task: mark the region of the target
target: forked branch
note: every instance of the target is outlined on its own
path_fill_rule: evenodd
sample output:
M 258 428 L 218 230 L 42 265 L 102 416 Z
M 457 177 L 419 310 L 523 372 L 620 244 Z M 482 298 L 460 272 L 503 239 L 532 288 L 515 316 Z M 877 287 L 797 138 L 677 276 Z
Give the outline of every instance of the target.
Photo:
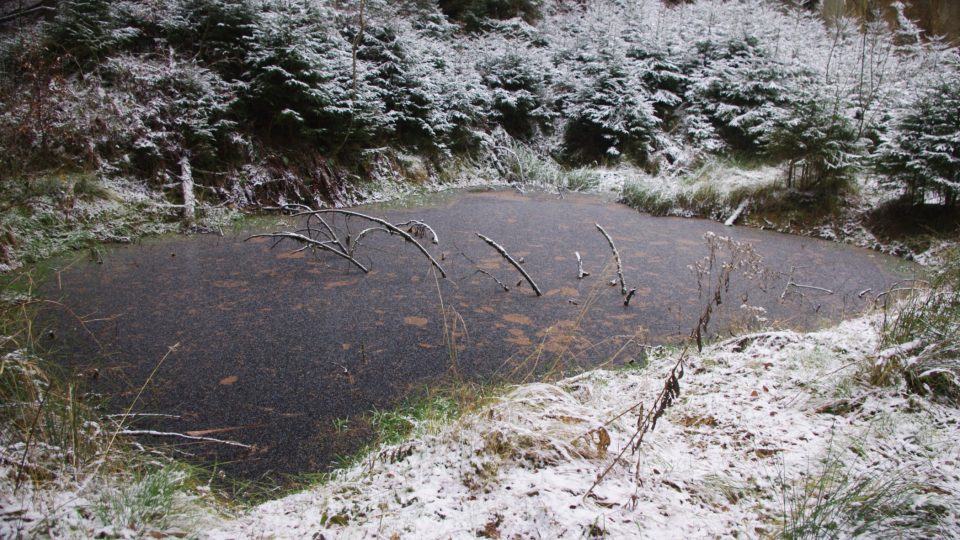
M 413 244 L 430 262 L 440 273 L 442 277 L 447 278 L 446 272 L 440 263 L 414 238 L 410 234 L 396 226 L 380 218 L 345 209 L 332 209 L 322 209 L 309 212 L 304 212 L 296 215 L 318 216 L 322 214 L 337 214 L 361 218 L 379 224 L 389 232 L 400 236 L 408 242 Z

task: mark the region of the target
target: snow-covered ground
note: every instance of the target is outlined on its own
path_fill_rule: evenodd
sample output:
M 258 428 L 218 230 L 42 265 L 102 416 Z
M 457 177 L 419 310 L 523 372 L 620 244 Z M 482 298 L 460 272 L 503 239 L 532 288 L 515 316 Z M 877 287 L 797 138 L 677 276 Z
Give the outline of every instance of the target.
M 624 450 L 636 429 L 640 403 L 648 412 L 679 352 L 653 357 L 648 368 L 624 371 L 593 371 L 554 384 L 536 383 L 518 387 L 496 403 L 436 432 L 381 451 L 327 484 L 256 507 L 236 519 L 217 524 L 203 535 L 219 538 L 567 538 L 607 535 L 613 538 L 757 537 L 775 534 L 785 526 L 838 527 L 831 532 L 847 537 L 862 525 L 857 516 L 889 508 L 892 518 L 867 517 L 866 533 L 918 536 L 960 537 L 960 419 L 958 411 L 892 387 L 869 387 L 860 378 L 879 353 L 878 316 L 866 316 L 817 333 L 771 332 L 732 338 L 686 358 L 680 396 L 636 451 Z M 592 489 L 599 473 L 610 467 L 610 472 Z
M 646 366 L 613 371 L 595 370 L 559 382 L 525 384 L 451 424 L 422 426 L 412 441 L 383 448 L 324 484 L 241 512 L 216 505 L 202 487 L 184 488 L 182 470 L 169 465 L 141 478 L 86 470 L 50 469 L 51 479 L 37 487 L 27 481 L 16 487 L 16 470 L 25 455 L 31 467 L 42 466 L 42 453 L 58 449 L 4 444 L 0 476 L 0 537 L 161 537 L 194 533 L 202 538 L 574 538 L 606 535 L 612 538 L 664 538 L 767 537 L 791 528 L 800 536 L 835 536 L 960 537 L 960 414 L 956 408 L 909 393 L 901 386 L 871 386 L 864 375 L 881 358 L 888 361 L 911 347 L 879 349 L 882 315 L 873 313 L 812 334 L 778 331 L 739 336 L 710 346 L 701 353 L 661 350 L 650 356 Z M 630 447 L 641 413 L 649 413 L 672 367 L 684 356 L 679 396 L 635 451 Z

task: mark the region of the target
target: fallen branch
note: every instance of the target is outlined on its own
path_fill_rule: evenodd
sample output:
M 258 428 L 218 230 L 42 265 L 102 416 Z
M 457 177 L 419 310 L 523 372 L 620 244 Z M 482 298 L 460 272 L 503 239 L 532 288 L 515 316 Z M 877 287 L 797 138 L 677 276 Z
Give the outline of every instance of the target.
M 307 218 L 306 225 L 306 229 L 309 235 L 312 237 L 313 230 L 310 225 L 312 219 L 316 218 L 323 227 L 323 231 L 329 240 L 336 243 L 340 248 L 343 253 L 348 253 L 348 248 L 340 239 L 331 226 L 319 215 L 312 215 Z M 294 216 L 302 215 L 302 213 L 294 214 Z M 312 209 L 308 209 L 308 212 L 312 212 Z
M 142 418 L 146 417 L 153 418 L 158 418 L 179 419 L 182 417 L 178 415 L 163 414 L 161 413 L 120 413 L 118 414 L 111 414 L 105 415 L 105 418 L 113 419 L 116 418 Z
M 283 204 L 279 206 L 263 206 L 257 207 L 261 211 L 275 212 L 298 211 L 311 211 L 314 209 L 307 205 L 298 203 L 290 203 L 286 204 Z
M 596 226 L 606 239 L 614 254 L 617 266 L 617 274 L 622 295 L 626 295 L 628 292 L 625 283 L 622 268 L 622 263 L 620 255 L 612 239 L 602 226 L 597 223 Z
M 584 271 L 583 266 L 583 262 L 579 252 L 574 252 L 577 259 L 578 265 L 578 273 L 577 280 L 582 279 L 590 275 L 590 273 Z
M 794 287 L 800 289 L 807 289 L 814 290 L 826 293 L 830 295 L 836 294 L 832 290 L 814 286 L 808 285 L 800 284 L 790 281 L 786 285 L 781 295 L 780 299 L 783 300 L 791 287 Z
M 352 256 L 353 256 L 360 244 L 363 237 L 373 232 L 380 231 L 388 234 L 392 234 L 390 231 L 382 227 L 372 227 L 363 230 L 355 236 L 357 237 L 351 238 L 348 234 L 347 239 L 348 250 L 347 253 Z
M 409 225 L 412 225 L 410 232 L 415 236 L 419 237 L 423 237 L 425 231 L 429 231 L 432 237 L 431 242 L 436 245 L 439 244 L 439 238 L 435 231 L 427 224 L 418 220 L 410 220 L 406 222 L 396 224 L 396 227 L 405 227 Z
M 736 221 L 749 204 L 750 200 L 745 198 L 740 204 L 724 223 L 725 226 L 733 226 Z
M 834 295 L 834 291 L 827 289 L 810 285 L 799 284 L 793 281 L 793 276 L 797 268 L 798 267 L 792 267 L 788 277 L 788 281 L 780 297 L 780 301 L 784 300 L 791 287 L 794 287 L 800 289 L 805 289 L 814 290 L 826 293 L 830 295 Z
M 475 273 L 480 273 L 488 276 L 496 282 L 504 291 L 509 292 L 510 290 L 509 286 L 506 285 L 497 278 L 490 273 L 485 270 L 481 269 L 477 269 Z
M 491 239 L 485 236 L 480 233 L 476 233 L 478 237 L 483 240 L 496 250 L 519 271 L 529 284 L 530 284 L 537 296 L 541 296 L 543 295 L 540 289 L 530 276 L 514 258 L 510 256 L 508 252 L 501 246 Z
M 900 292 L 912 292 L 918 289 L 914 287 L 896 287 L 880 293 L 876 296 L 875 301 L 878 301 L 885 296 Z
M 206 442 L 211 442 L 250 449 L 254 447 L 253 446 L 233 441 L 200 436 L 193 436 L 181 433 L 173 432 L 164 432 L 149 430 L 122 430 L 118 432 L 120 435 L 137 436 L 173 437 Z
M 631 288 L 628 293 L 624 301 L 624 307 L 628 307 L 631 300 L 634 296 L 637 290 L 636 288 Z
M 282 241 L 284 239 L 292 239 L 313 247 L 331 252 L 351 262 L 366 274 L 370 271 L 367 268 L 350 255 L 330 245 L 334 241 L 320 241 L 301 234 L 290 232 L 278 232 L 276 233 L 268 233 L 252 235 L 245 239 L 245 241 L 255 238 L 265 237 L 276 238 Z
M 407 241 L 413 244 L 430 262 L 441 274 L 442 277 L 447 278 L 446 271 L 422 245 L 408 233 L 394 225 L 382 219 L 349 210 L 331 208 L 302 213 L 295 215 L 311 215 L 316 216 L 329 213 L 356 217 L 368 220 L 381 225 L 393 234 L 397 234 Z

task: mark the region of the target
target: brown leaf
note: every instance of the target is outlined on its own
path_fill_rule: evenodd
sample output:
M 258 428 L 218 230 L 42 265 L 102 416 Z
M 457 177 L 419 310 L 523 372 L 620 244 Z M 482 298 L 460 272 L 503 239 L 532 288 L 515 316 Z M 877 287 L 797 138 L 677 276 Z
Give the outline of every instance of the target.
M 757 448 L 754 452 L 758 457 L 763 458 L 768 458 L 773 456 L 784 451 L 780 448 L 764 449 L 766 448 Z

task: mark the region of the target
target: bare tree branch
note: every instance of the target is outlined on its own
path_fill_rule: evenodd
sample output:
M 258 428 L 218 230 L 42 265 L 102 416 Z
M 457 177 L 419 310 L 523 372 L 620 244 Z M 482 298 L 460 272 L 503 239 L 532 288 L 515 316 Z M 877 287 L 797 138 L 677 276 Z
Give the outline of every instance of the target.
M 582 279 L 590 275 L 590 273 L 584 271 L 583 266 L 583 262 L 579 252 L 574 252 L 577 259 L 578 265 L 578 273 L 577 280 Z
M 793 276 L 798 267 L 792 267 L 788 277 L 788 281 L 780 297 L 781 301 L 784 300 L 791 287 L 794 287 L 800 289 L 805 289 L 814 290 L 826 293 L 830 295 L 834 295 L 834 291 L 824 288 L 808 285 L 800 284 L 793 281 Z
M 510 256 L 508 252 L 501 246 L 491 239 L 485 236 L 480 233 L 476 233 L 478 237 L 483 240 L 497 251 L 520 272 L 533 289 L 537 296 L 541 296 L 543 295 L 540 289 L 530 276 L 514 258 Z
M 423 236 L 417 233 L 418 230 L 424 230 L 429 231 L 432 237 L 431 241 L 434 245 L 439 244 L 439 238 L 435 231 L 427 224 L 418 220 L 410 220 L 406 222 L 396 224 L 396 227 L 403 227 L 411 225 L 415 228 L 411 232 L 416 236 Z
M 321 214 L 338 214 L 356 217 L 368 220 L 381 225 L 393 234 L 397 234 L 418 248 L 418 249 L 441 274 L 442 277 L 447 278 L 446 272 L 440 263 L 415 239 L 408 233 L 388 222 L 382 219 L 350 210 L 329 208 L 296 214 L 296 216 L 307 215 L 319 216 Z
M 617 266 L 617 274 L 620 286 L 621 294 L 625 296 L 628 292 L 625 283 L 622 268 L 622 263 L 620 255 L 612 239 L 602 226 L 596 223 L 596 228 L 603 234 L 614 254 Z
M 475 273 L 480 273 L 488 276 L 496 282 L 504 291 L 509 292 L 510 288 L 493 275 L 485 270 L 481 269 L 477 269 Z
M 142 436 L 174 437 L 205 442 L 213 442 L 230 446 L 240 447 L 249 449 L 254 447 L 253 446 L 233 441 L 201 436 L 195 436 L 174 432 L 165 432 L 150 430 L 129 430 L 125 429 L 118 432 L 120 435 L 135 436 L 133 435 Z
M 278 243 L 284 239 L 291 239 L 335 254 L 351 262 L 366 274 L 369 270 L 349 254 L 341 251 L 331 245 L 332 241 L 325 242 L 314 239 L 304 235 L 292 232 L 278 232 L 276 233 L 269 233 L 252 235 L 245 239 L 245 241 L 255 238 L 265 237 L 278 239 Z

